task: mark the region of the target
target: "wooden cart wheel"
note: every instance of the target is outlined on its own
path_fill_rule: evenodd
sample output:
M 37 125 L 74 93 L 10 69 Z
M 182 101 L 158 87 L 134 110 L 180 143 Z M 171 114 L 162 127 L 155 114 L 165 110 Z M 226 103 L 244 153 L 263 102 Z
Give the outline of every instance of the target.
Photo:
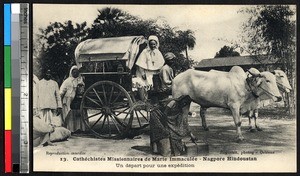
M 84 94 L 82 99 L 80 108 L 82 116 L 82 119 L 87 127 L 96 137 L 105 138 L 118 138 L 122 136 L 127 128 L 128 124 L 127 123 L 131 115 L 130 111 L 133 104 L 132 100 L 129 94 L 123 87 L 116 83 L 109 81 L 99 81 L 94 84 L 88 88 Z
M 150 114 L 147 109 L 148 109 L 148 105 L 146 103 L 140 102 L 135 102 L 130 111 L 130 117 L 127 121 L 127 119 L 125 119 L 124 123 L 127 124 L 127 129 L 132 129 L 136 130 L 144 128 L 148 126 L 149 125 L 150 115 Z

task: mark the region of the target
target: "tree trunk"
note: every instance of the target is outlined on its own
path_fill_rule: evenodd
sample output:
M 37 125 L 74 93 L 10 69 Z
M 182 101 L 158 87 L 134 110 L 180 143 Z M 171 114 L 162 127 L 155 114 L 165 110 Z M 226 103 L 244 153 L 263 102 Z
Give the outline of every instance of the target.
M 187 45 L 185 50 L 186 52 L 186 58 L 189 59 L 188 54 L 188 47 Z
M 290 117 L 293 118 L 295 117 L 296 113 L 296 92 L 295 87 L 296 89 L 295 81 L 296 83 L 295 78 L 296 80 L 295 73 L 291 73 L 292 77 L 291 80 L 291 84 L 293 88 L 293 89 L 290 93 L 288 97 L 288 101 L 289 107 L 288 105 Z
M 293 89 L 291 91 L 288 95 L 287 98 L 287 105 L 288 103 L 287 109 L 290 116 L 290 118 L 295 118 L 296 112 L 296 76 L 295 61 L 294 63 L 292 59 L 287 64 L 287 73 L 288 79 Z
M 295 118 L 296 112 L 296 72 L 296 58 L 294 54 L 285 52 L 282 51 L 283 65 L 284 68 L 283 69 L 287 75 L 289 81 L 292 88 L 293 89 L 289 92 L 291 93 L 287 93 L 286 100 L 285 108 L 288 113 L 290 119 L 291 118 Z

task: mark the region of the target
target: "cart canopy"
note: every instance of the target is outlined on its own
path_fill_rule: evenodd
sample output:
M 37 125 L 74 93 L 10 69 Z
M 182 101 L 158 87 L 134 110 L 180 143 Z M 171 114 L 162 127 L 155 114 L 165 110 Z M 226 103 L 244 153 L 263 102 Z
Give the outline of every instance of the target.
M 140 45 L 146 43 L 145 37 L 141 36 L 126 36 L 124 37 L 103 38 L 95 39 L 89 39 L 80 43 L 75 50 L 75 59 L 77 66 L 81 67 L 83 62 L 95 62 L 113 60 L 126 60 L 126 64 L 129 69 L 131 69 L 135 62 L 137 54 L 138 54 Z

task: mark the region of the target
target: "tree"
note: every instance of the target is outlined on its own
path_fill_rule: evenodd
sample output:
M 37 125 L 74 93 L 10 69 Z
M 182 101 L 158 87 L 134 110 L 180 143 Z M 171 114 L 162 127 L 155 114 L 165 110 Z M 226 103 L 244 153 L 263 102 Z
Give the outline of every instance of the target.
M 147 37 L 151 35 L 157 35 L 160 41 L 160 51 L 164 54 L 168 52 L 172 52 L 177 56 L 176 63 L 178 71 L 183 71 L 191 67 L 193 63 L 192 59 L 188 60 L 187 50 L 188 46 L 191 50 L 195 44 L 195 38 L 191 30 L 183 31 L 177 31 L 165 22 L 161 24 L 156 21 L 158 20 L 143 20 L 126 12 L 116 8 L 108 7 L 98 10 L 98 14 L 90 28 L 86 27 L 86 23 L 78 24 L 73 24 L 71 20 L 63 23 L 57 22 L 50 23 L 46 28 L 40 30 L 39 34 L 35 37 L 37 38 L 34 43 L 34 53 L 37 57 L 39 62 L 35 62 L 34 69 L 39 68 L 38 63 L 45 69 L 50 68 L 53 72 L 57 74 L 57 80 L 60 84 L 67 74 L 72 64 L 75 64 L 74 55 L 75 49 L 80 42 L 88 39 L 92 39 L 108 37 L 131 36 L 137 36 L 141 35 Z M 186 57 L 180 54 L 185 51 L 186 53 Z M 42 71 L 34 70 L 37 72 L 44 72 Z
M 142 35 L 146 37 L 146 38 L 151 35 L 155 35 L 158 36 L 160 43 L 160 50 L 163 54 L 169 52 L 173 52 L 179 58 L 175 61 L 179 64 L 186 64 L 181 67 L 183 68 L 190 68 L 192 63 L 192 62 L 181 62 L 181 52 L 186 52 L 187 57 L 183 57 L 188 59 L 187 50 L 193 48 L 196 42 L 193 31 L 189 30 L 185 31 L 177 31 L 164 21 L 160 21 L 160 24 L 158 24 L 157 20 L 143 20 L 139 17 L 133 16 L 128 13 L 118 9 L 108 7 L 98 10 L 99 13 L 94 22 L 89 30 L 89 38 L 113 37 L 120 36 L 125 36 Z
M 220 50 L 220 51 L 216 53 L 215 58 L 222 57 L 229 57 L 240 56 L 240 54 L 236 51 L 234 51 L 234 47 L 232 47 L 224 45 Z
M 75 64 L 74 55 L 74 51 L 76 47 L 81 41 L 86 39 L 87 34 L 87 30 L 86 23 L 78 24 L 73 24 L 72 21 L 68 21 L 64 23 L 55 22 L 51 23 L 46 29 L 40 29 L 40 33 L 38 36 L 39 40 L 38 44 L 42 45 L 40 50 L 39 59 L 40 63 L 42 67 L 42 70 L 49 69 L 53 72 L 54 76 L 59 83 L 61 83 L 71 66 Z
M 182 31 L 180 30 L 176 32 L 178 34 L 179 42 L 178 42 L 180 45 L 181 43 L 184 48 L 184 50 L 186 54 L 186 58 L 189 59 L 188 53 L 188 49 L 193 49 L 196 43 L 196 39 L 194 35 L 194 32 L 190 30 Z
M 132 28 L 132 24 L 138 23 L 139 19 L 129 14 L 128 13 L 116 8 L 107 7 L 102 9 L 98 10 L 98 15 L 95 19 L 92 25 L 91 29 L 89 29 L 89 38 L 110 37 L 114 37 L 121 36 L 130 35 L 131 30 Z
M 177 75 L 182 72 L 190 68 L 194 65 L 195 65 L 195 62 L 194 61 L 190 59 L 186 59 L 184 55 L 182 54 L 178 54 L 176 58 L 176 62 L 174 64 L 174 69 L 175 75 Z
M 291 114 L 295 114 L 295 89 L 296 67 L 296 57 L 295 53 L 296 49 L 296 36 L 295 9 L 292 9 L 292 7 L 287 5 L 264 5 L 262 6 L 257 6 L 249 8 L 242 9 L 241 12 L 250 15 L 249 19 L 243 26 L 243 39 L 247 44 L 246 49 L 250 53 L 255 55 L 264 54 L 268 55 L 272 58 L 277 59 L 277 62 L 283 65 L 283 69 L 287 74 L 290 82 L 294 90 L 289 94 L 288 103 L 288 109 Z

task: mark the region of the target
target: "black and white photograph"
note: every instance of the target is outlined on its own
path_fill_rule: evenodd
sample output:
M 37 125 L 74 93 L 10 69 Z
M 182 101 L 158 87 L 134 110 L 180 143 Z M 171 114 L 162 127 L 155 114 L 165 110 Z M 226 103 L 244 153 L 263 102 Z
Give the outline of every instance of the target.
M 32 17 L 33 109 L 33 171 L 54 172 L 214 172 L 297 172 L 296 152 L 297 130 L 296 121 L 296 5 L 277 4 L 273 5 L 181 5 L 171 4 L 165 5 L 133 4 L 33 4 Z

